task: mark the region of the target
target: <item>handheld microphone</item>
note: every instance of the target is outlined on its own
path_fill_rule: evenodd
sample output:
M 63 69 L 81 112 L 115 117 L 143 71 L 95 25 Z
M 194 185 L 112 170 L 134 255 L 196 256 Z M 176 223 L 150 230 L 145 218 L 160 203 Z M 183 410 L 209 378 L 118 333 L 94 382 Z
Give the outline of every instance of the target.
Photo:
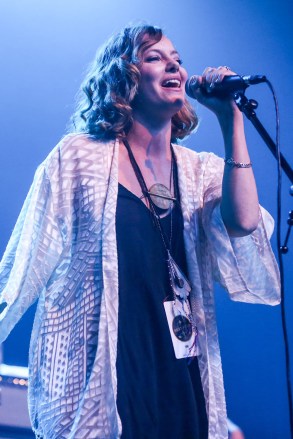
M 223 81 L 214 83 L 214 88 L 212 88 L 210 92 L 207 93 L 203 85 L 200 86 L 201 92 L 209 96 L 226 97 L 232 94 L 239 92 L 243 92 L 249 85 L 253 85 L 261 83 L 268 81 L 265 75 L 245 75 L 247 76 L 234 75 L 224 76 Z M 198 88 L 198 75 L 192 75 L 187 81 L 185 85 L 185 90 L 187 95 L 192 98 L 196 99 L 196 95 L 195 93 Z

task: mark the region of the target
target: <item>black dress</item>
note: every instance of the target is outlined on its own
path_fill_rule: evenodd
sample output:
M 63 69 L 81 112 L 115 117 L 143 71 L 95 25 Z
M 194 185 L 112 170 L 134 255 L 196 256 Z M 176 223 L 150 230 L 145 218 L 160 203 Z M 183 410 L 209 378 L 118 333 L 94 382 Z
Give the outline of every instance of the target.
M 173 347 L 163 303 L 167 298 L 171 299 L 165 251 L 160 234 L 154 224 L 149 210 L 139 198 L 119 184 L 116 218 L 119 278 L 119 310 L 118 333 L 117 370 L 118 389 L 117 402 L 118 410 L 122 423 L 122 439 L 207 439 L 207 420 L 201 382 L 198 367 L 197 359 L 176 359 Z M 184 247 L 182 218 L 179 206 L 175 205 L 172 211 L 161 220 L 166 236 L 170 237 L 172 227 L 172 256 L 186 274 L 186 264 Z

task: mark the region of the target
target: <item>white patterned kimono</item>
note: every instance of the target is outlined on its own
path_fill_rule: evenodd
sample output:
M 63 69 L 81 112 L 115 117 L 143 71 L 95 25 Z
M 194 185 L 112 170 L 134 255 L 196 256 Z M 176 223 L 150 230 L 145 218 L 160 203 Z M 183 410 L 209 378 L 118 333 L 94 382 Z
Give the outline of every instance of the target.
M 30 305 L 38 298 L 38 305 L 31 338 L 30 353 L 29 408 L 32 425 L 37 437 L 49 439 L 115 439 L 121 437 L 121 425 L 116 405 L 117 387 L 116 364 L 118 316 L 118 270 L 115 219 L 118 185 L 118 141 L 104 143 L 98 142 L 82 134 L 72 134 L 65 137 L 50 154 L 37 170 L 35 178 L 4 255 L 0 268 L 0 299 L 7 305 L 0 317 L 0 338 L 2 342 Z M 269 243 L 274 221 L 262 208 L 257 230 L 247 237 L 229 239 L 220 214 L 219 205 L 224 161 L 211 153 L 198 153 L 174 144 L 174 150 L 178 167 L 179 186 L 184 224 L 184 236 L 189 276 L 192 287 L 191 306 L 198 327 L 199 363 L 209 420 L 209 439 L 227 439 L 226 413 L 221 364 L 214 309 L 213 280 L 220 281 L 233 300 L 274 305 L 279 303 L 279 277 L 277 265 Z

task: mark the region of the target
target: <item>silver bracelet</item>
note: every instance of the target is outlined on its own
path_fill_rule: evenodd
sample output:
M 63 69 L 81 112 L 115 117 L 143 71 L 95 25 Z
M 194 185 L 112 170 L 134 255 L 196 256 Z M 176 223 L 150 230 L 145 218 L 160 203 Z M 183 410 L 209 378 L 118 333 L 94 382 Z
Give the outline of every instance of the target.
M 229 158 L 224 160 L 225 164 L 226 164 L 232 167 L 243 168 L 248 168 L 252 167 L 252 163 L 246 163 L 236 162 L 233 158 Z

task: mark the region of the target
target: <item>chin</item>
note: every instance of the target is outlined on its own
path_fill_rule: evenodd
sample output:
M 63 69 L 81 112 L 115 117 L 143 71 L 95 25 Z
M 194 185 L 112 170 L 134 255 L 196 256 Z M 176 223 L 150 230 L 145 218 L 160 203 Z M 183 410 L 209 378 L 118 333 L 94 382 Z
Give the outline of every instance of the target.
M 171 102 L 171 105 L 169 102 L 169 104 L 172 109 L 173 115 L 175 114 L 183 108 L 184 104 L 184 99 L 180 98 L 177 98 L 177 99 Z

